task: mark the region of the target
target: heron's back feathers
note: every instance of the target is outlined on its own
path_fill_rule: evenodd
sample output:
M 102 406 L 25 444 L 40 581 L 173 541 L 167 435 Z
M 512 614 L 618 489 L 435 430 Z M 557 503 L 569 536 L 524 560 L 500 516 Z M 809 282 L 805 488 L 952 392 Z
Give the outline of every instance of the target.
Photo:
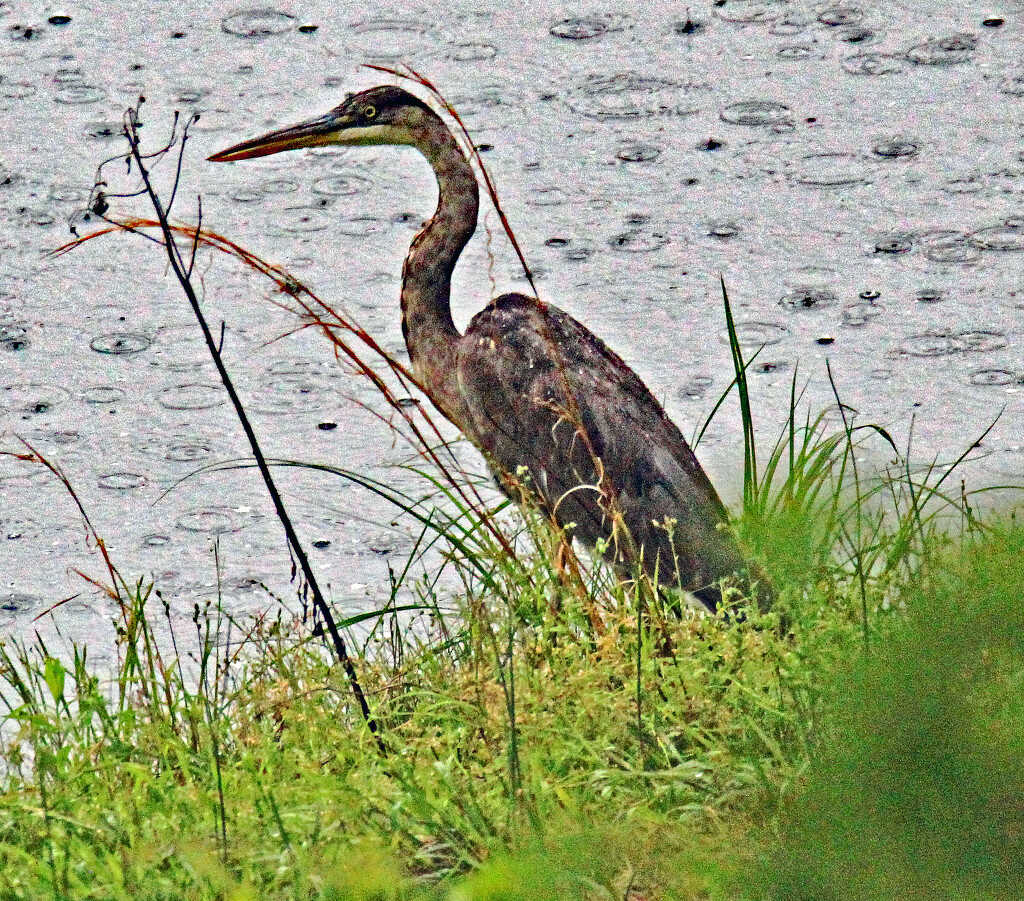
M 467 404 L 469 420 L 463 427 L 483 450 L 505 489 L 517 500 L 525 488 L 563 526 L 588 545 L 613 537 L 606 554 L 619 565 L 629 565 L 640 552 L 645 570 L 661 582 L 691 590 L 712 610 L 719 600 L 718 581 L 748 569 L 729 526 L 725 508 L 686 441 L 638 376 L 596 336 L 565 312 L 521 294 L 505 294 L 475 316 L 461 341 L 457 358 L 460 391 Z

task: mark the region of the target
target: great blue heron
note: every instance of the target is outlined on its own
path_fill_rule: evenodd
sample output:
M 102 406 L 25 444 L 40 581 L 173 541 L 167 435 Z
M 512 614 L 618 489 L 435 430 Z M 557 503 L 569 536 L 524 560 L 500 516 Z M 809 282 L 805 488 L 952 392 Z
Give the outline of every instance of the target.
M 721 602 L 723 581 L 756 591 L 761 606 L 769 604 L 772 594 L 763 577 L 753 576 L 729 527 L 726 509 L 684 438 L 637 375 L 595 335 L 563 311 L 533 297 L 511 292 L 491 301 L 460 335 L 450 312 L 450 282 L 457 260 L 476 228 L 479 205 L 478 183 L 471 166 L 445 122 L 419 98 L 395 86 L 379 86 L 351 96 L 324 116 L 231 146 L 208 158 L 220 162 L 250 159 L 289 150 L 328 145 L 408 145 L 419 151 L 432 165 L 439 187 L 438 209 L 413 240 L 404 264 L 401 294 L 402 327 L 414 373 L 436 407 L 481 450 L 502 487 L 516 501 L 529 497 L 570 534 L 591 547 L 600 543 L 606 556 L 622 569 L 638 564 L 659 583 L 688 590 L 714 613 Z

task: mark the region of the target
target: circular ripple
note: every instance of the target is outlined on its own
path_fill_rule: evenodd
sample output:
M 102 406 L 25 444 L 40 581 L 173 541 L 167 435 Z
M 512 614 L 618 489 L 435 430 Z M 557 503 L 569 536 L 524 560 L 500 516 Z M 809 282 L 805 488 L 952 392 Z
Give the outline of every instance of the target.
M 795 181 L 809 186 L 830 187 L 854 184 L 866 181 L 868 175 L 864 170 L 862 161 L 856 155 L 843 153 L 820 153 L 808 155 L 797 161 L 797 169 L 794 175 Z
M 952 336 L 955 341 L 960 352 L 970 352 L 981 353 L 1004 349 L 1008 346 L 1008 340 L 1004 333 L 988 330 L 964 330 Z
M 878 76 L 901 74 L 907 70 L 905 58 L 895 54 L 870 52 L 852 55 L 845 58 L 842 63 L 842 67 L 847 73 L 855 75 Z
M 976 245 L 972 244 L 968 236 L 960 233 L 950 233 L 931 236 L 921 236 L 920 245 L 926 258 L 935 262 L 963 264 L 970 264 L 978 262 L 981 258 L 982 252 Z
M 213 456 L 213 449 L 210 444 L 194 439 L 187 438 L 183 439 L 174 439 L 165 447 L 164 458 L 171 462 L 193 463 L 207 459 Z
M 541 187 L 535 188 L 527 195 L 525 202 L 529 205 L 536 206 L 558 206 L 564 204 L 568 199 L 567 195 L 562 189 L 552 186 L 545 186 Z
M 568 40 L 586 40 L 602 36 L 607 30 L 607 23 L 598 18 L 568 18 L 555 23 L 550 27 L 549 32 L 552 36 Z
M 116 472 L 100 476 L 98 480 L 98 486 L 103 489 L 112 490 L 128 490 L 140 488 L 146 486 L 146 479 L 144 475 L 136 473 L 122 472 Z
M 315 411 L 323 407 L 330 390 L 313 380 L 302 380 L 291 377 L 271 381 L 253 398 L 252 411 L 264 414 L 285 414 Z
M 33 383 L 26 383 L 0 387 L 0 410 L 17 413 L 36 415 L 46 414 L 69 398 L 69 392 L 60 387 Z
M 132 441 L 132 447 L 139 452 L 152 457 L 156 457 L 173 462 L 191 462 L 195 460 L 204 459 L 212 455 L 212 442 L 205 442 L 191 435 L 177 435 L 168 437 L 163 432 L 155 434 L 148 434 L 140 436 Z
M 815 54 L 815 48 L 809 44 L 795 44 L 779 47 L 776 52 L 777 58 L 788 60 L 799 60 L 806 59 Z
M 79 392 L 78 396 L 80 400 L 90 404 L 102 405 L 106 405 L 118 403 L 124 400 L 126 396 L 125 391 L 114 386 L 101 385 L 97 386 L 88 387 Z
M 654 145 L 636 142 L 630 142 L 620 145 L 615 154 L 616 158 L 625 162 L 652 162 L 658 158 L 662 152 L 661 148 Z
M 786 104 L 767 100 L 749 100 L 734 103 L 724 107 L 720 114 L 722 121 L 732 124 L 748 126 L 788 126 L 792 124 L 792 111 Z
M 779 301 L 780 305 L 799 310 L 804 309 L 816 309 L 833 305 L 838 300 L 836 295 L 832 290 L 815 286 L 800 286 L 792 289 L 782 296 Z
M 68 84 L 79 83 L 86 77 L 81 68 L 62 67 L 55 70 L 53 74 L 53 81 L 58 84 Z
M 250 203 L 262 200 L 264 199 L 264 193 L 254 188 L 243 188 L 231 194 L 231 199 L 236 202 L 243 203 Z
M 341 235 L 364 238 L 380 232 L 385 228 L 387 223 L 379 218 L 368 216 L 353 216 L 336 223 L 335 230 Z
M 967 376 L 967 382 L 972 385 L 983 387 L 1000 387 L 1022 382 L 1022 377 L 1010 370 L 994 368 L 972 370 Z
M 977 330 L 966 330 L 961 332 L 953 333 L 932 332 L 909 336 L 900 342 L 899 352 L 905 355 L 917 357 L 932 357 L 947 356 L 963 353 L 981 353 L 1004 349 L 1008 344 L 1006 336 L 1000 332 Z
M 669 243 L 669 237 L 660 234 L 635 231 L 628 231 L 615 236 L 609 239 L 609 245 L 612 249 L 620 252 L 637 253 L 645 253 L 659 250 Z
M 70 84 L 81 83 L 86 77 L 84 71 L 80 68 L 69 67 L 60 67 L 54 70 L 52 77 L 54 84 Z
M 394 60 L 419 54 L 426 50 L 433 50 L 436 44 L 436 36 L 430 24 L 414 20 L 385 19 L 381 18 L 358 22 L 350 26 L 353 36 L 346 42 L 349 50 L 363 58 Z
M 221 385 L 215 384 L 190 383 L 166 388 L 158 393 L 158 402 L 165 408 L 175 410 L 196 410 L 213 408 L 224 404 L 226 400 L 226 393 Z
M 798 34 L 804 31 L 812 21 L 810 17 L 802 13 L 793 11 L 785 14 L 780 18 L 773 21 L 769 28 L 771 34 L 779 36 L 790 36 Z
M 178 529 L 189 532 L 207 534 L 218 534 L 238 531 L 240 527 L 235 523 L 229 512 L 222 509 L 211 508 L 189 512 L 179 517 L 175 524 Z
M 71 430 L 66 430 L 36 429 L 29 433 L 32 443 L 37 445 L 42 444 L 48 444 L 58 448 L 67 447 L 77 443 L 81 440 L 81 436 L 78 432 Z
M 713 220 L 708 223 L 707 236 L 725 240 L 735 237 L 741 233 L 742 229 L 739 224 L 731 220 Z
M 469 42 L 455 45 L 449 52 L 449 58 L 456 62 L 471 62 L 492 60 L 498 53 L 497 47 L 490 44 Z
M 767 345 L 774 345 L 788 335 L 789 330 L 786 326 L 771 322 L 763 321 L 748 321 L 735 323 L 735 334 L 738 342 L 742 347 L 757 348 Z M 719 340 L 726 344 L 730 343 L 729 332 L 725 330 L 719 334 Z
M 703 398 L 706 394 L 708 390 L 714 383 L 713 378 L 709 376 L 695 375 L 684 384 L 677 389 L 677 395 L 682 398 L 694 400 Z
M 334 222 L 334 216 L 322 207 L 316 206 L 292 206 L 280 211 L 285 220 L 280 227 L 282 231 L 291 234 L 306 234 L 318 232 L 328 229 Z
M 114 355 L 131 355 L 145 351 L 152 345 L 152 339 L 143 333 L 115 332 L 96 337 L 90 343 L 91 349 L 98 353 Z
M 921 148 L 917 142 L 907 139 L 896 137 L 880 139 L 873 144 L 872 149 L 873 154 L 884 159 L 896 159 L 916 156 Z
M 951 355 L 956 352 L 954 345 L 949 336 L 941 333 L 925 333 L 907 337 L 901 341 L 899 347 L 899 352 L 905 355 L 917 357 L 935 357 Z
M 246 38 L 262 38 L 287 32 L 294 29 L 297 19 L 289 13 L 269 8 L 259 8 L 236 12 L 222 20 L 221 27 L 224 32 L 236 36 Z
M 207 96 L 207 90 L 202 88 L 191 88 L 185 87 L 178 89 L 175 98 L 176 102 L 186 105 L 191 105 L 198 104 L 203 98 Z
M 1019 251 L 1024 250 L 1024 219 L 1013 219 L 1005 222 L 1001 225 L 980 229 L 968 236 L 971 243 L 985 250 L 1008 251 Z
M 962 64 L 968 62 L 977 46 L 977 37 L 967 33 L 961 33 L 942 37 L 934 38 L 911 47 L 906 54 L 907 59 L 916 64 L 937 66 Z
M 940 302 L 947 299 L 948 293 L 944 289 L 936 288 L 922 288 L 917 291 L 915 297 L 918 302 L 930 304 Z
M 298 183 L 292 179 L 284 178 L 274 178 L 261 182 L 259 187 L 263 194 L 270 195 L 284 195 L 296 192 L 299 187 Z
M 103 101 L 107 95 L 105 90 L 99 86 L 82 83 L 69 83 L 59 85 L 52 97 L 54 102 L 64 105 L 87 105 Z
M 853 303 L 844 307 L 842 311 L 842 323 L 849 327 L 861 327 L 867 324 L 873 319 L 884 313 L 885 307 L 872 303 Z
M 699 111 L 679 99 L 680 85 L 676 82 L 666 79 L 642 75 L 634 72 L 609 74 L 590 74 L 578 80 L 570 87 L 568 105 L 575 112 L 586 117 L 604 121 L 629 121 L 652 116 L 691 115 Z
M 318 178 L 313 182 L 312 189 L 314 193 L 327 196 L 347 196 L 368 192 L 373 186 L 373 181 L 359 174 L 341 172 L 333 175 Z
M 52 186 L 49 192 L 49 198 L 55 202 L 68 204 L 83 205 L 87 203 L 91 193 L 90 189 L 82 185 L 64 184 Z
M 818 21 L 823 24 L 829 26 L 845 26 L 854 25 L 860 22 L 863 18 L 863 12 L 858 9 L 850 7 L 835 6 L 825 10 L 818 15 Z

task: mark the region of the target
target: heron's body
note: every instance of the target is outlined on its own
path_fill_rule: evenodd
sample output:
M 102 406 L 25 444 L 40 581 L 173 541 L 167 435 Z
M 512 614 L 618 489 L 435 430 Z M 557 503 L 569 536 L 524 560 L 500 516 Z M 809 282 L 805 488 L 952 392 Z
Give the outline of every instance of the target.
M 604 541 L 606 556 L 622 567 L 638 563 L 660 583 L 690 590 L 713 612 L 721 599 L 720 581 L 739 579 L 748 588 L 747 565 L 729 528 L 727 511 L 685 440 L 639 377 L 599 339 L 564 311 L 517 292 L 500 296 L 474 317 L 463 335 L 455 326 L 450 313 L 450 282 L 456 262 L 476 228 L 479 206 L 478 184 L 471 166 L 444 122 L 419 99 L 399 88 L 384 86 L 356 95 L 322 118 L 236 145 L 210 158 L 219 161 L 242 159 L 308 146 L 328 144 L 406 144 L 417 148 L 430 162 L 438 179 L 439 197 L 436 213 L 413 241 L 404 266 L 401 296 L 402 326 L 414 372 L 435 406 L 481 449 L 503 488 L 518 502 L 531 498 L 574 536 L 591 546 Z M 757 587 L 762 605 L 771 598 L 764 581 Z

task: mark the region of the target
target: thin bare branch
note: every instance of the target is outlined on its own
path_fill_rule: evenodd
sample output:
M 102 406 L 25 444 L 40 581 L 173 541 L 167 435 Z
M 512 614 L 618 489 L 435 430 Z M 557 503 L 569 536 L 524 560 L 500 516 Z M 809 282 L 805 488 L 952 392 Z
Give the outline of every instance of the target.
M 290 551 L 298 562 L 303 575 L 303 586 L 312 593 L 314 605 L 326 627 L 347 677 L 355 700 L 382 753 L 387 753 L 368 705 L 353 663 L 327 603 L 272 477 L 254 431 L 221 356 L 220 349 L 208 325 L 189 277 L 192 266 L 186 266 L 175 238 L 176 234 L 188 236 L 194 248 L 200 241 L 201 227 L 172 226 L 168 218 L 169 203 L 166 209 L 152 181 L 147 161 L 159 162 L 173 146 L 177 123 L 176 116 L 171 141 L 159 150 L 152 153 L 143 153 L 139 133 L 138 106 L 127 111 L 125 115 L 125 135 L 129 145 L 128 158 L 133 161 L 143 185 L 143 191 L 156 213 L 156 222 L 134 219 L 121 221 L 105 214 L 101 217 L 115 228 L 132 231 L 142 228 L 154 228 L 159 231 L 170 266 L 189 302 L 222 382 L 228 393 L 250 445 L 253 456 L 286 534 Z M 59 248 L 55 253 L 62 253 L 79 246 L 94 234 Z M 179 146 L 177 170 L 180 174 L 183 148 Z

